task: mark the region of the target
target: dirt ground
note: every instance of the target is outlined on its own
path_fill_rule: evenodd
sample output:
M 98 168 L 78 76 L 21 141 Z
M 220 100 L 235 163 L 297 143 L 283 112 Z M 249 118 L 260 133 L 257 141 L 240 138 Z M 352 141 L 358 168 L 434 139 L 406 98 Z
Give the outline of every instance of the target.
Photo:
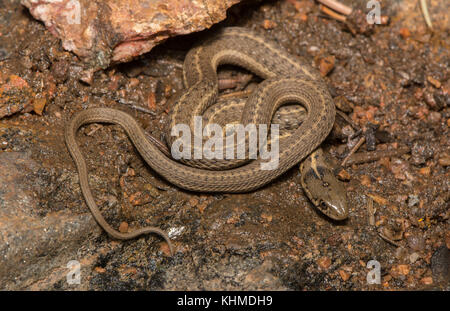
M 450 268 L 449 185 L 450 146 L 449 13 L 447 1 L 429 1 L 435 32 L 428 30 L 416 1 L 382 1 L 382 14 L 390 17 L 390 23 L 364 30 L 333 19 L 321 12 L 316 2 L 307 0 L 285 0 L 237 5 L 230 10 L 227 19 L 218 26 L 234 25 L 251 28 L 273 38 L 292 53 L 306 58 L 321 71 L 337 106 L 350 120 L 337 117 L 339 137 L 327 139 L 322 145 L 337 163 L 341 163 L 362 136 L 367 140 L 357 151 L 367 157 L 374 152 L 394 151 L 371 161 L 349 165 L 341 170 L 350 204 L 350 217 L 344 222 L 331 221 L 317 212 L 302 190 L 298 165 L 263 189 L 246 194 L 202 194 L 183 191 L 169 184 L 147 167 L 121 128 L 113 125 L 90 125 L 79 131 L 78 140 L 89 167 L 91 187 L 104 216 L 116 228 L 123 230 L 149 225 L 159 226 L 168 232 L 177 250 L 174 256 L 169 256 L 167 243 L 152 235 L 125 242 L 113 240 L 97 227 L 89 212 L 79 188 L 77 171 L 64 143 L 64 126 L 76 112 L 89 107 L 112 107 L 128 112 L 152 135 L 161 139 L 173 95 L 182 89 L 182 62 L 189 48 L 212 30 L 171 39 L 133 62 L 114 66 L 96 73 L 91 86 L 78 80 L 73 71 L 79 59 L 71 53 L 63 50 L 60 43 L 16 1 L 0 1 L 0 110 L 11 114 L 0 119 L 0 225 L 1 289 L 66 290 L 382 290 L 449 290 Z M 69 284 L 66 279 L 70 259 L 81 263 L 81 284 Z M 368 284 L 367 275 L 373 269 L 367 265 L 370 260 L 378 260 L 381 270 L 380 284 Z M 221 74 L 224 79 L 235 80 L 238 89 L 244 72 L 226 67 Z M 364 132 L 357 136 L 350 123 Z

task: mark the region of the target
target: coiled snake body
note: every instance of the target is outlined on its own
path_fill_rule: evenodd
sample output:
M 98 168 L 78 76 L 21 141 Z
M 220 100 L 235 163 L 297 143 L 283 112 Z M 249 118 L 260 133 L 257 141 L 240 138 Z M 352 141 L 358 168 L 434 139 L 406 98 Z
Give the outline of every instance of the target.
M 307 119 L 286 138 L 280 141 L 279 164 L 274 170 L 261 170 L 261 159 L 252 160 L 232 169 L 215 170 L 214 163 L 201 160 L 191 166 L 176 161 L 169 157 L 147 138 L 141 126 L 129 115 L 121 111 L 107 108 L 93 108 L 78 113 L 67 125 L 65 133 L 66 144 L 76 164 L 79 173 L 81 188 L 87 203 L 97 222 L 112 236 L 119 239 L 129 239 L 145 233 L 153 232 L 162 235 L 168 242 L 168 237 L 158 228 L 148 227 L 129 233 L 121 233 L 110 227 L 99 212 L 89 188 L 86 165 L 75 139 L 75 135 L 78 129 L 85 124 L 97 122 L 118 124 L 123 127 L 138 151 L 150 167 L 172 184 L 187 190 L 203 192 L 246 192 L 259 188 L 268 183 L 308 156 L 328 135 L 334 123 L 335 111 L 334 105 L 326 87 L 313 68 L 300 59 L 289 54 L 273 42 L 242 28 L 233 27 L 223 29 L 209 40 L 189 51 L 184 63 L 184 78 L 186 89 L 173 108 L 169 128 L 180 123 L 192 125 L 193 116 L 201 116 L 216 100 L 218 92 L 217 67 L 222 64 L 231 64 L 243 67 L 264 79 L 257 89 L 248 99 L 241 117 L 241 124 L 269 124 L 274 113 L 282 104 L 299 103 L 307 109 Z

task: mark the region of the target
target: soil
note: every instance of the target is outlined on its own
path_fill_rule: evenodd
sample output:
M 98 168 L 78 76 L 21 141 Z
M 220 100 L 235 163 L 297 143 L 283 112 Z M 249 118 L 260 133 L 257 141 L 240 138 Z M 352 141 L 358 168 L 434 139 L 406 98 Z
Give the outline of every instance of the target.
M 29 173 L 18 168 L 7 183 L 17 183 L 16 190 L 28 194 L 35 203 L 29 213 L 38 220 L 55 215 L 90 215 L 79 188 L 77 171 L 64 143 L 64 126 L 76 112 L 89 107 L 110 107 L 129 112 L 152 135 L 161 139 L 173 95 L 182 90 L 182 62 L 190 47 L 219 27 L 234 25 L 251 28 L 273 38 L 292 53 L 306 58 L 322 72 L 336 104 L 364 134 L 358 136 L 347 121 L 337 116 L 337 137 L 327 139 L 322 145 L 337 163 L 341 163 L 362 136 L 367 140 L 357 152 L 392 150 L 407 146 L 408 152 L 342 168 L 350 207 L 349 219 L 341 222 L 332 221 L 317 211 L 303 193 L 298 165 L 264 188 L 245 194 L 205 194 L 183 191 L 168 183 L 147 167 L 121 128 L 113 125 L 90 125 L 80 130 L 78 140 L 88 164 L 91 187 L 104 216 L 116 228 L 127 230 L 147 225 L 159 226 L 168 232 L 177 250 L 173 256 L 169 256 L 167 243 L 152 235 L 124 242 L 114 240 L 97 228 L 87 233 L 84 226 L 73 226 L 81 234 L 72 238 L 69 249 L 57 246 L 39 253 L 35 257 L 19 252 L 15 256 L 29 258 L 19 278 L 14 270 L 4 271 L 2 289 L 74 290 L 260 290 L 449 290 L 450 242 L 449 210 L 450 118 L 449 41 L 448 12 L 445 1 L 433 1 L 429 12 L 440 21 L 434 32 L 428 30 L 417 6 L 408 7 L 415 14 L 409 15 L 402 11 L 403 1 L 382 1 L 383 15 L 391 16 L 389 25 L 377 25 L 366 31 L 347 25 L 322 13 L 315 1 L 287 0 L 241 4 L 230 9 L 227 20 L 207 31 L 171 39 L 136 60 L 96 72 L 91 86 L 80 81 L 76 73 L 77 56 L 62 49 L 60 42 L 16 1 L 1 1 L 0 10 L 0 108 L 10 112 L 0 120 L 0 154 L 6 157 L 20 155 L 19 160 L 32 163 Z M 81 264 L 81 284 L 68 284 L 66 262 L 77 259 Z M 379 261 L 381 269 L 380 284 L 369 284 L 370 260 Z M 224 67 L 221 78 L 239 81 L 244 72 Z M 48 263 L 47 269 L 35 270 L 38 259 Z M 5 193 L 0 191 L 0 201 L 6 202 Z M 64 244 L 64 229 L 59 240 Z M 24 199 L 16 204 L 30 204 Z

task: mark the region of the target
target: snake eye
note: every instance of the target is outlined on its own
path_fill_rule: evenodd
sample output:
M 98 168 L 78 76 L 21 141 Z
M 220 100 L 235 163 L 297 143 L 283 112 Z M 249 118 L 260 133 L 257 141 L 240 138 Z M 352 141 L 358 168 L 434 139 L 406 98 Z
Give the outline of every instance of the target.
M 325 210 L 324 211 L 328 209 L 328 205 L 323 201 L 321 201 L 319 207 L 320 205 L 321 210 Z

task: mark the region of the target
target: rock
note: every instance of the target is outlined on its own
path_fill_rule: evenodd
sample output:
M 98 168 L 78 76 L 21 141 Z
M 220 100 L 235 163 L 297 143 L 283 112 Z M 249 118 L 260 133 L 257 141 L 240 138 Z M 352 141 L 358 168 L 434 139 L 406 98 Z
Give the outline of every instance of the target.
M 249 272 L 245 277 L 243 282 L 245 287 L 251 288 L 252 290 L 259 289 L 263 289 L 272 288 L 273 284 L 277 284 L 281 287 L 280 281 L 277 277 L 270 272 L 273 268 L 274 264 L 269 260 L 265 260 L 261 265 L 256 267 Z
M 441 121 L 441 117 L 442 117 L 441 113 L 434 111 L 430 112 L 430 113 L 428 117 L 428 120 L 432 123 L 439 123 Z
M 400 27 L 399 33 L 402 37 L 404 39 L 408 38 L 412 35 L 411 34 L 408 28 L 402 27 L 401 29 Z
M 320 59 L 319 64 L 319 70 L 322 77 L 326 76 L 327 75 L 333 70 L 335 63 L 335 56 L 331 55 Z
M 95 267 L 95 272 L 100 273 L 105 273 L 106 271 L 107 270 L 101 267 Z
M 416 262 L 420 257 L 420 255 L 416 252 L 412 253 L 409 257 L 410 263 L 412 264 Z
M 101 232 L 90 214 L 86 213 L 77 215 L 69 211 L 48 212 L 45 216 L 41 216 L 40 210 L 42 205 L 39 201 L 39 190 L 40 182 L 35 179 L 33 173 L 39 169 L 39 165 L 26 154 L 17 152 L 2 152 L 0 158 L 0 218 L 0 290 L 23 289 L 39 281 L 45 280 L 54 268 L 66 267 L 69 261 L 76 258 L 76 251 L 82 242 L 87 239 L 89 235 L 93 233 L 97 235 Z
M 429 167 L 422 167 L 424 168 L 420 168 L 419 171 L 420 174 L 426 177 L 429 177 L 431 173 L 431 168 Z
M 227 9 L 241 0 L 210 0 L 200 1 L 178 0 L 156 0 L 152 1 L 132 0 L 113 0 L 109 1 L 95 0 L 68 0 L 52 1 L 20 0 L 35 18 L 43 21 L 47 28 L 52 34 L 61 39 L 64 48 L 77 54 L 85 63 L 85 79 L 89 82 L 92 71 L 108 67 L 111 62 L 126 62 L 137 56 L 148 52 L 155 46 L 170 37 L 204 30 L 225 19 Z
M 51 69 L 51 71 L 55 79 L 58 83 L 63 83 L 68 77 L 69 71 L 69 67 L 70 67 L 68 62 L 63 60 L 61 60 L 52 64 Z
M 339 274 L 341 277 L 343 281 L 347 281 L 350 277 L 351 275 L 352 274 L 344 270 L 339 270 Z
M 160 245 L 160 250 L 166 255 L 164 256 L 170 257 L 171 255 L 170 249 L 168 244 L 166 243 L 168 242 L 161 242 Z
M 29 112 L 34 109 L 32 103 L 35 96 L 33 91 L 26 81 L 20 77 L 16 75 L 11 75 L 3 79 L 0 72 L 0 119 L 6 116 L 12 115 L 18 112 Z
M 436 79 L 431 76 L 428 76 L 427 79 L 427 81 L 431 84 L 436 88 L 440 88 L 442 84 L 441 83 L 440 81 Z
M 339 180 L 344 181 L 349 181 L 351 177 L 349 173 L 344 169 L 341 169 L 337 175 L 337 178 L 338 176 Z
M 36 114 L 41 115 L 43 115 L 42 114 L 47 102 L 46 98 L 35 98 L 33 101 L 33 109 Z
M 372 198 L 375 202 L 382 206 L 386 206 L 388 204 L 388 200 L 387 199 L 382 197 L 378 195 L 372 194 L 368 194 L 368 196 Z
M 395 256 L 400 262 L 405 261 L 405 260 L 408 256 L 408 251 L 403 247 L 398 247 L 395 252 Z
M 400 264 L 392 267 L 389 273 L 394 278 L 401 278 L 403 275 L 403 277 L 409 274 L 410 270 L 409 266 L 405 264 Z
M 408 207 L 412 207 L 416 205 L 420 202 L 418 195 L 410 194 L 408 197 L 408 202 L 407 200 Z
M 430 158 L 434 155 L 434 153 L 433 148 L 432 148 L 430 143 L 426 141 L 416 141 L 413 145 L 412 149 L 411 150 L 412 157 L 411 158 L 411 162 L 415 165 L 419 165 L 423 164 Z
M 11 51 L 9 51 L 3 47 L 1 47 L 0 50 L 0 61 L 2 61 L 8 59 L 11 53 L 9 52 Z
M 121 224 L 119 226 L 119 232 L 123 233 L 127 233 L 128 231 L 128 227 L 129 227 L 127 222 L 121 222 Z
M 450 166 L 450 155 L 448 154 L 442 153 L 444 154 L 441 154 L 438 160 L 439 165 L 443 166 L 445 167 Z
M 322 257 L 318 259 L 317 262 L 318 265 L 321 269 L 326 270 L 330 267 L 331 263 L 331 259 L 328 257 Z
M 425 277 L 421 279 L 420 282 L 424 285 L 429 285 L 433 284 L 433 280 L 432 277 Z
M 421 251 L 425 249 L 425 239 L 421 236 L 415 235 L 411 235 L 407 237 L 407 241 L 408 245 L 412 250 L 417 251 Z
M 266 20 L 268 19 L 264 20 L 263 25 L 264 29 L 272 29 L 276 27 L 277 25 L 277 23 L 272 20 Z
M 434 283 L 439 283 L 448 284 L 450 281 L 450 251 L 445 245 L 435 251 L 431 259 L 431 267 L 433 279 Z

